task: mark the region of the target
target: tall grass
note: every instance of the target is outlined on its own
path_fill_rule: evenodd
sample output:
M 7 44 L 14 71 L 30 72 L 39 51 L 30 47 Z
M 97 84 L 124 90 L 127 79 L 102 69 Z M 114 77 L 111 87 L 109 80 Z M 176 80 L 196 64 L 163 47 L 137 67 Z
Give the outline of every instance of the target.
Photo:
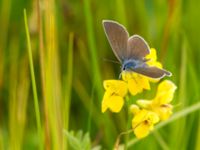
M 62 149 L 63 145 L 63 139 L 62 141 L 63 135 L 63 127 L 62 110 L 63 112 L 62 107 L 64 104 L 63 100 L 62 102 L 63 97 L 61 89 L 61 84 L 60 65 L 58 55 L 58 43 L 57 34 L 56 19 L 55 2 L 51 0 L 46 0 L 44 3 L 45 8 L 44 11 L 44 23 L 45 33 L 44 37 L 45 45 L 45 84 L 44 86 L 46 91 L 47 111 L 47 117 L 49 121 L 50 136 L 51 140 L 51 145 L 53 149 Z
M 121 136 L 120 143 L 120 147 L 128 149 L 187 149 L 200 149 L 200 121 L 199 112 L 200 106 L 199 102 L 200 96 L 199 91 L 200 87 L 198 74 L 200 73 L 199 58 L 200 54 L 199 33 L 200 21 L 197 19 L 199 14 L 200 4 L 198 0 L 190 1 L 175 0 L 163 1 L 128 1 L 124 0 L 110 1 L 103 0 L 99 1 L 86 0 L 80 1 L 60 1 L 48 0 L 26 1 L 20 0 L 18 1 L 9 0 L 0 2 L 0 118 L 0 149 L 71 149 L 69 140 L 62 130 L 71 131 L 69 130 L 78 131 L 89 132 L 92 146 L 101 145 L 103 149 L 112 149 L 119 134 L 130 129 L 131 119 L 127 112 L 129 111 L 125 109 L 118 114 L 111 114 L 109 111 L 103 114 L 101 112 L 101 102 L 103 95 L 103 80 L 110 79 L 116 79 L 120 71 L 119 66 L 102 60 L 102 58 L 115 59 L 114 55 L 103 31 L 102 24 L 102 19 L 112 19 L 118 21 L 126 26 L 130 34 L 140 34 L 146 39 L 150 46 L 156 48 L 158 55 L 158 60 L 162 62 L 164 67 L 172 72 L 173 76 L 169 78 L 175 82 L 178 88 L 173 101 L 174 107 L 174 115 L 168 120 L 156 126 L 154 132 L 144 139 L 141 140 L 135 139 L 133 132 L 126 135 Z M 149 98 L 149 93 L 142 95 Z M 135 102 L 136 96 L 130 102 Z M 22 13 L 25 7 L 27 12 Z
M 64 129 L 68 131 L 69 129 L 70 110 L 71 98 L 72 85 L 73 77 L 73 49 L 74 39 L 74 35 L 75 34 L 71 33 L 69 35 L 69 39 L 68 46 L 69 44 L 68 51 L 68 55 L 67 66 L 66 64 L 67 68 L 67 74 L 68 72 L 65 83 L 65 88 L 63 89 L 66 89 L 65 93 L 64 104 L 65 104 L 63 108 L 64 112 L 63 110 L 63 116 L 64 124 L 63 122 L 64 126 L 63 124 Z M 67 138 L 63 137 L 63 143 L 65 143 L 67 142 Z M 65 144 L 63 145 L 63 149 L 66 149 L 67 145 Z
M 12 4 L 10 0 L 6 1 L 1 2 L 0 15 L 1 19 L 1 23 L 0 27 L 2 30 L 2 32 L 0 34 L 0 55 L 1 53 L 0 58 L 0 89 L 2 89 L 3 83 L 3 79 L 5 63 L 5 57 L 4 59 L 5 54 L 4 50 L 6 47 L 6 43 L 8 36 L 8 30 L 10 19 L 10 14 L 11 4 Z
M 28 54 L 29 58 L 30 70 L 32 85 L 34 101 L 35 113 L 36 117 L 36 121 L 38 133 L 38 137 L 41 144 L 40 145 L 40 149 L 43 149 L 43 137 L 41 123 L 40 111 L 39 106 L 37 90 L 35 76 L 35 74 L 33 62 L 32 50 L 31 45 L 29 31 L 28 27 L 27 18 L 26 9 L 24 9 L 24 20 L 26 32 L 27 44 Z M 11 125 L 14 123 L 10 123 Z M 10 110 L 12 110 L 11 108 Z
M 91 72 L 94 76 L 93 77 L 93 81 L 98 90 L 97 91 L 98 96 L 99 100 L 101 99 L 103 91 L 102 90 L 102 85 L 100 72 L 99 63 L 98 53 L 96 43 L 94 32 L 93 22 L 91 10 L 90 5 L 90 0 L 84 0 L 84 9 L 86 24 L 87 32 L 87 36 L 89 48 L 90 53 L 91 57 L 91 61 L 90 65 L 92 66 Z

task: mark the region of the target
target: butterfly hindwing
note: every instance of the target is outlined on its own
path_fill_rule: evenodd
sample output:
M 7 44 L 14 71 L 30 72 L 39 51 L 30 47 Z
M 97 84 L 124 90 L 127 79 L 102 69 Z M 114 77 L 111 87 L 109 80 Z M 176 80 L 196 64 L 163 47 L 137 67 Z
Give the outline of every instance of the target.
M 165 76 L 171 76 L 171 73 L 170 72 L 163 69 L 162 69 L 155 67 L 139 67 L 132 70 L 135 72 L 152 78 L 161 78 Z

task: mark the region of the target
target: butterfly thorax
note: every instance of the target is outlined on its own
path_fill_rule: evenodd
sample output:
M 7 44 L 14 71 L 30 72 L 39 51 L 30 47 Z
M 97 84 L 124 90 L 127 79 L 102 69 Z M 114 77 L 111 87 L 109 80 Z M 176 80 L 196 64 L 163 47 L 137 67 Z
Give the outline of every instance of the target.
M 122 71 L 132 71 L 136 68 L 141 67 L 146 65 L 145 61 L 133 59 L 131 59 L 123 61 L 122 66 Z

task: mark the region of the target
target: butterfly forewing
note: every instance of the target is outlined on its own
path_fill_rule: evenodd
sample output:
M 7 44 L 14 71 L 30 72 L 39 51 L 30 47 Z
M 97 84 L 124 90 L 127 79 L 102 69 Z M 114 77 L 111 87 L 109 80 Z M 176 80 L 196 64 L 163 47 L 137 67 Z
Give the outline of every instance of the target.
M 153 78 L 161 78 L 165 76 L 171 76 L 171 73 L 163 69 L 162 69 L 155 67 L 137 67 L 139 68 L 135 68 L 133 71 L 140 74 Z
M 112 49 L 114 53 L 120 62 L 123 62 L 124 59 L 126 59 L 127 53 L 127 45 L 128 37 L 129 37 L 128 33 L 124 27 L 118 23 L 113 21 L 105 20 L 104 19 L 103 24 L 104 30 L 105 32 Z
M 138 35 L 135 35 L 131 36 L 128 40 L 127 52 L 128 54 L 128 59 L 142 59 L 147 55 L 150 53 L 150 49 L 147 43 L 143 38 Z

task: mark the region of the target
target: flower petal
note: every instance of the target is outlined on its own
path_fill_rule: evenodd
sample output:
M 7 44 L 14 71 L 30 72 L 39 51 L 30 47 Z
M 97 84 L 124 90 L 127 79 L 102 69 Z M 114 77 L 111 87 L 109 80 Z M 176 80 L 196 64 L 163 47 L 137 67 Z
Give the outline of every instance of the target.
M 116 113 L 120 111 L 122 108 L 124 104 L 124 99 L 122 97 L 118 96 L 114 96 L 116 95 L 112 96 L 111 96 L 108 101 L 107 104 L 108 107 L 111 111 Z
M 134 78 L 135 74 L 134 72 L 124 71 L 122 73 L 122 79 L 125 81 L 129 81 L 129 80 Z
M 132 127 L 137 138 L 142 138 L 148 135 L 150 130 L 152 130 L 154 126 L 154 124 L 156 124 L 159 120 L 159 119 L 158 115 L 154 112 L 144 109 L 140 110 L 135 114 L 135 115 L 132 120 Z
M 176 87 L 174 83 L 168 80 L 165 80 L 159 84 L 156 96 L 154 99 L 154 103 L 161 104 L 159 105 L 166 104 L 167 104 L 171 102 L 173 98 L 174 94 L 175 91 L 177 87 Z
M 154 112 L 156 112 L 159 116 L 160 120 L 163 120 L 161 121 L 166 120 L 172 115 L 172 107 L 173 109 L 172 105 L 168 104 L 162 106 L 155 108 L 154 107 Z
M 107 90 L 105 91 L 110 91 L 111 93 L 115 93 L 115 94 L 120 96 L 123 97 L 127 94 L 128 89 L 127 87 L 127 83 L 123 81 L 119 80 L 105 80 L 103 84 L 105 89 Z
M 149 109 L 151 105 L 152 101 L 148 100 L 137 100 L 137 104 L 141 107 L 147 109 Z
M 150 90 L 150 86 L 149 82 L 148 77 L 141 75 L 139 75 L 138 78 L 138 82 L 142 87 L 143 89 Z
M 108 102 L 110 97 L 112 93 L 111 93 L 108 91 L 107 90 L 104 94 L 102 102 L 101 111 L 104 113 L 108 108 Z
M 150 111 L 149 110 L 147 117 L 147 119 L 150 125 L 151 124 L 152 125 L 158 123 L 160 119 L 159 118 L 158 114 L 154 112 Z
M 129 109 L 131 110 L 129 111 L 135 115 L 140 111 L 138 110 L 140 110 L 138 106 L 134 104 L 132 104 Z
M 140 110 L 137 114 L 136 114 L 132 120 L 132 127 L 134 128 L 144 121 L 145 121 L 146 117 L 147 117 L 148 111 L 145 109 Z
M 152 61 L 156 61 L 157 59 L 157 54 L 155 48 L 151 48 L 150 50 L 150 54 L 149 54 L 144 58 L 149 59 Z
M 150 66 L 154 66 L 160 68 L 162 68 L 162 64 L 161 63 L 157 61 L 157 57 L 156 50 L 153 48 L 150 49 L 150 54 L 145 57 L 148 61 L 146 63 Z M 152 82 L 158 82 L 160 79 L 149 78 L 149 81 Z
M 131 79 L 128 81 L 128 89 L 129 91 L 133 96 L 137 94 L 142 92 L 143 90 L 141 86 L 135 81 L 137 80 Z
M 149 124 L 147 124 L 144 122 L 139 125 L 134 129 L 133 128 L 134 133 L 136 136 L 136 137 L 140 139 L 141 138 L 142 138 L 146 137 L 149 133 L 151 129 Z

